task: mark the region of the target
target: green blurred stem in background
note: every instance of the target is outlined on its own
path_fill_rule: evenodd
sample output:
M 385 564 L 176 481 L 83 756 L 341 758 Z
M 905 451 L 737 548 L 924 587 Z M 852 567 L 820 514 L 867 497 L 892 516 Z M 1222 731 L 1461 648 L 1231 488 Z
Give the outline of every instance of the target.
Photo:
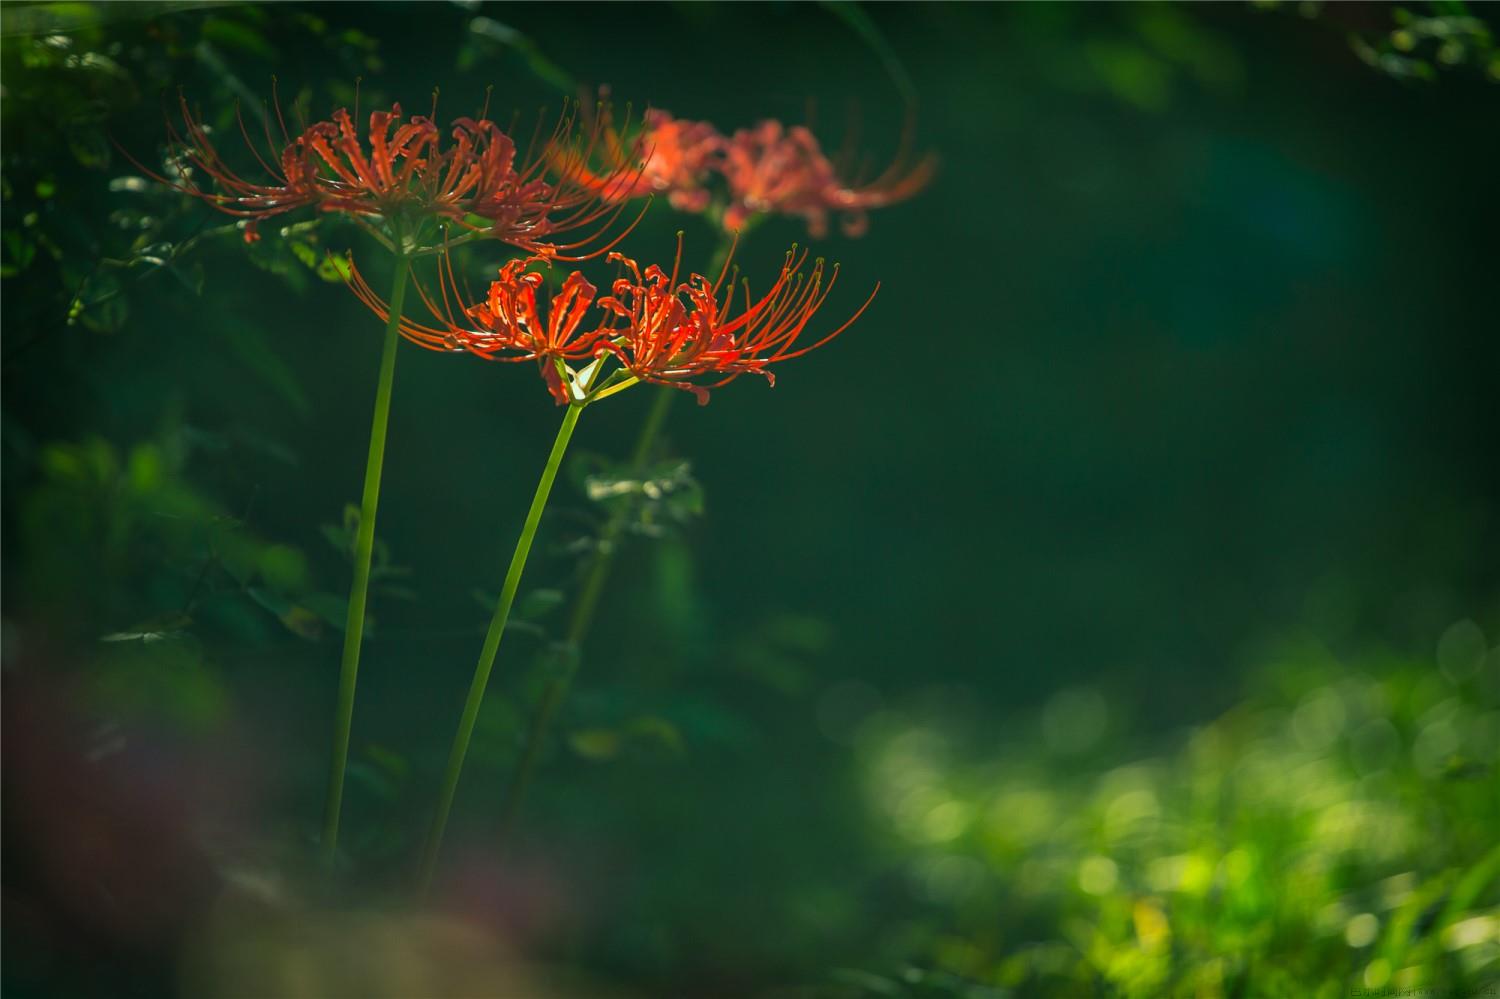
M 501 812 L 502 830 L 509 830 L 518 814 L 538 761 L 543 743 L 557 710 L 567 693 L 578 667 L 583 643 L 590 629 L 597 606 L 630 511 L 628 505 L 620 505 L 610 518 L 600 536 L 598 546 L 586 572 L 562 645 L 563 663 L 547 682 L 533 712 L 519 759 L 506 790 Z M 641 429 L 630 461 L 629 474 L 637 479 L 643 475 L 659 435 L 678 390 L 660 386 Z M 736 243 L 735 234 L 726 234 L 720 241 L 705 270 L 706 275 L 714 276 L 723 270 Z M 752 215 L 740 231 L 742 237 L 759 218 Z
M 510 563 L 500 596 L 490 623 L 450 753 L 438 805 L 423 853 L 420 875 L 420 890 L 424 897 L 431 883 L 447 822 L 474 727 L 483 701 L 485 690 L 520 582 L 523 570 L 551 490 L 583 406 L 580 402 L 569 405 L 538 484 Z
M 335 723 L 334 743 L 321 847 L 324 857 L 330 859 L 336 854 L 344 782 L 350 738 L 374 540 L 374 536 L 398 341 L 398 332 L 410 267 L 405 256 L 398 256 L 389 307 L 374 409 L 360 515 L 354 547 L 354 572 L 348 604 Z

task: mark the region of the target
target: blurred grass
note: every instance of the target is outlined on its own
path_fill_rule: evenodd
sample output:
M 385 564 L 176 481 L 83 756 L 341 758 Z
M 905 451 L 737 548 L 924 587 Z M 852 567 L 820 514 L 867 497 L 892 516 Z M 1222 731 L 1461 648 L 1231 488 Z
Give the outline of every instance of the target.
M 1432 661 L 1391 661 L 1382 656 L 1343 664 L 1312 643 L 1286 649 L 1258 673 L 1249 696 L 1214 721 L 1165 740 L 1110 718 L 1104 700 L 1088 689 L 1058 693 L 1040 716 L 986 734 L 1004 739 L 1004 749 L 984 751 L 953 738 L 941 718 L 877 713 L 862 724 L 858 738 L 870 803 L 889 831 L 891 858 L 927 905 L 888 942 L 914 956 L 906 976 L 849 976 L 837 995 L 903 995 L 1344 996 L 1362 989 L 1479 989 L 1500 979 L 1500 648 L 1492 650 L 1473 621 L 1451 627 Z
M 1455 624 L 1430 657 L 1347 656 L 1300 642 L 1261 656 L 1246 682 L 1233 649 L 1269 629 L 1306 627 L 1341 648 L 1422 645 L 1454 613 L 1488 614 L 1495 587 L 1490 264 L 1493 48 L 1489 32 L 1453 3 L 1397 20 L 1389 10 L 1114 5 L 508 7 L 6 4 L 4 54 L 4 645 L 8 702 L 35 728 L 54 695 L 85 723 L 6 756 L 6 995 L 170 995 L 184 937 L 121 948 L 148 907 L 197 930 L 205 910 L 154 873 L 192 869 L 201 845 L 183 774 L 192 770 L 245 809 L 214 844 L 213 891 L 243 868 L 291 883 L 321 791 L 331 685 L 372 356 L 367 320 L 324 263 L 358 234 L 313 219 L 244 247 L 235 226 L 133 174 L 111 137 L 151 164 L 162 140 L 161 99 L 182 87 L 228 130 L 237 97 L 255 109 L 278 71 L 287 105 L 405 101 L 411 111 L 445 82 L 440 118 L 476 110 L 491 82 L 500 116 L 602 81 L 619 97 L 737 126 L 861 97 L 877 112 L 871 142 L 895 143 L 913 87 L 924 90 L 917 142 L 944 157 L 935 187 L 829 253 L 887 283 L 860 331 L 795 379 L 679 415 L 663 501 L 644 506 L 583 685 L 562 720 L 522 843 L 493 882 L 459 871 L 472 918 L 534 955 L 648 995 L 1014 996 L 1331 996 L 1372 988 L 1486 988 L 1498 980 L 1496 622 Z M 397 896 L 479 634 L 518 475 L 551 412 L 502 373 L 411 352 L 403 359 L 378 595 L 351 777 L 350 870 L 383 906 Z M 405 974 L 529 974 L 456 958 L 470 932 L 382 913 L 299 911 L 297 898 L 270 913 L 234 909 L 186 964 L 202 995 L 228 988 L 247 954 L 266 983 L 295 977 L 309 939 L 326 943 L 311 989 L 371 946 Z M 606 512 L 619 475 L 603 460 L 581 462 L 549 532 L 512 666 L 480 720 L 467 855 L 494 857 L 493 816 L 527 705 L 555 662 L 546 641 L 587 527 Z M 586 447 L 624 454 L 639 415 L 625 402 Z M 659 248 L 697 221 L 654 210 L 634 239 Z M 583 914 L 534 916 L 513 894 L 544 887 Z M 768 223 L 746 252 L 772 259 L 803 230 Z M 724 40 L 753 55 L 724 87 Z M 47 812 L 93 794 L 119 809 Z M 269 790 L 255 799 L 224 747 Z

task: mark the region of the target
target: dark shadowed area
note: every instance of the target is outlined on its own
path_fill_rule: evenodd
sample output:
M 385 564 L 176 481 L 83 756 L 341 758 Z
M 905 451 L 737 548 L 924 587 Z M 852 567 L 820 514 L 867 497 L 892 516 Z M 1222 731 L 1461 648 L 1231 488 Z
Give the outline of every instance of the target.
M 5 995 L 19 997 L 719 997 L 1342 996 L 1389 987 L 1483 992 L 1500 981 L 1500 482 L 1495 285 L 1500 58 L 1487 5 L 473 4 L 6 3 L 3 13 L 3 562 Z M 257 243 L 211 206 L 156 183 L 179 91 L 249 173 L 235 109 L 263 136 L 273 84 L 289 128 L 342 106 L 434 112 L 439 126 L 482 110 L 521 137 L 603 91 L 625 121 L 652 107 L 733 132 L 768 118 L 804 125 L 870 177 L 909 147 L 938 163 L 926 189 L 870 213 L 862 236 L 773 215 L 746 229 L 735 260 L 761 286 L 794 241 L 841 268 L 809 335 L 833 328 L 881 288 L 855 325 L 816 352 L 714 391 L 705 407 L 679 392 L 649 470 L 626 464 L 657 388 L 645 385 L 587 408 L 548 508 L 480 715 L 431 896 L 413 901 L 418 855 L 491 607 L 561 416 L 533 367 L 400 346 L 338 858 L 326 864 L 317 849 L 382 323 L 343 284 L 345 251 L 383 292 L 393 263 L 360 225 L 308 211 L 261 223 Z M 627 525 L 571 687 L 540 747 L 524 806 L 503 816 L 530 719 L 550 686 L 591 540 L 617 509 Z M 639 261 L 708 269 L 722 227 L 656 199 L 620 246 Z M 477 290 L 517 251 L 477 240 L 453 257 Z M 553 287 L 573 265 L 607 287 L 617 268 L 601 259 L 553 267 Z M 611 506 L 608 481 L 644 499 Z

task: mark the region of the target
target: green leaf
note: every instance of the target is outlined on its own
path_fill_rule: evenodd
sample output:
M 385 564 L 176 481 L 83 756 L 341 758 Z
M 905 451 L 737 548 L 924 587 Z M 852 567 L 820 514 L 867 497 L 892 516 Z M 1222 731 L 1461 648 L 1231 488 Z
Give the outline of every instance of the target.
M 321 638 L 324 632 L 324 618 L 314 611 L 286 597 L 259 587 L 249 587 L 246 591 L 251 599 L 273 615 L 293 634 L 310 641 L 315 641 Z
M 331 283 L 344 283 L 351 279 L 352 271 L 347 258 L 334 254 L 326 254 L 318 261 L 315 271 L 320 278 Z
M 203 731 L 217 724 L 229 710 L 229 698 L 217 673 L 203 662 L 201 648 L 194 642 L 116 643 L 97 666 L 91 669 L 86 679 L 86 695 L 96 709 L 118 717 L 145 718 L 167 722 L 188 731 Z
M 315 641 L 323 637 L 324 625 L 322 618 L 310 609 L 300 606 L 293 606 L 280 616 L 280 620 L 289 631 L 309 641 Z
M 347 619 L 348 609 L 347 598 L 324 592 L 314 592 L 303 596 L 300 603 L 314 613 L 324 622 L 338 631 L 343 631 Z
M 121 631 L 109 633 L 100 637 L 100 641 L 107 643 L 130 642 L 152 643 L 180 638 L 193 621 L 190 617 L 180 614 L 173 614 L 162 618 L 138 624 Z
M 535 42 L 527 36 L 508 25 L 487 17 L 480 16 L 473 19 L 469 26 L 470 32 L 476 37 L 514 51 L 521 56 L 527 67 L 538 79 L 571 97 L 577 93 L 578 85 L 572 76 L 545 56 Z
M 320 532 L 333 548 L 347 558 L 352 556 L 354 538 L 345 527 L 328 524 L 322 524 L 320 528 Z
M 283 591 L 297 591 L 306 587 L 308 579 L 308 569 L 305 556 L 297 549 L 286 545 L 274 544 L 268 546 L 261 552 L 258 568 L 261 579 L 268 585 Z
M 565 593 L 556 589 L 535 589 L 524 595 L 515 607 L 512 616 L 522 620 L 531 621 L 543 616 L 561 605 L 565 599 Z
M 287 240 L 287 246 L 296 258 L 309 268 L 316 268 L 320 261 L 320 255 L 309 243 L 299 240 Z
M 226 341 L 235 355 L 281 397 L 299 416 L 306 417 L 311 413 L 311 404 L 290 366 L 268 346 L 261 332 L 245 324 L 227 323 L 222 331 Z
M 634 738 L 652 742 L 674 753 L 680 754 L 684 749 L 684 741 L 678 728 L 671 722 L 659 716 L 651 715 L 636 718 L 628 724 L 627 730 Z
M 387 774 L 365 762 L 353 761 L 347 765 L 348 778 L 362 786 L 377 799 L 386 802 L 390 802 L 396 799 L 399 793 L 397 785 Z
M 400 782 L 405 780 L 410 772 L 410 765 L 406 759 L 398 753 L 378 744 L 369 744 L 364 748 L 364 753 L 373 763 L 394 780 Z
M 222 17 L 212 16 L 205 19 L 202 25 L 202 34 L 205 39 L 220 46 L 245 52 L 269 61 L 276 60 L 276 50 L 260 33 L 247 25 Z
M 588 729 L 571 733 L 568 740 L 570 746 L 575 753 L 583 758 L 595 761 L 602 761 L 613 759 L 620 751 L 621 741 L 619 733 L 608 729 Z

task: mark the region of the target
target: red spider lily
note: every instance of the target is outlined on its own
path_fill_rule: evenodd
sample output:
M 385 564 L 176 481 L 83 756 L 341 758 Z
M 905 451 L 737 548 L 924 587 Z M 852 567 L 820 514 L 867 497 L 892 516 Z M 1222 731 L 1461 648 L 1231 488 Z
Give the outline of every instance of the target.
M 576 115 L 566 111 L 537 154 L 518 163 L 516 143 L 490 120 L 456 119 L 448 146 L 430 117 L 412 116 L 403 122 L 401 107 L 372 112 L 363 142 L 350 112 L 343 109 L 291 136 L 277 107 L 282 139 L 274 166 L 258 149 L 238 112 L 241 135 L 269 180 L 263 183 L 247 180 L 226 165 L 200 118 L 196 117 L 182 98 L 183 131 L 168 124 L 169 144 L 178 163 L 201 171 L 216 183 L 218 192 L 200 188 L 186 169 L 173 181 L 146 170 L 149 175 L 228 214 L 247 219 L 246 241 L 255 240 L 258 221 L 307 206 L 362 218 L 414 221 L 430 218 L 455 223 L 537 254 L 577 260 L 585 257 L 565 255 L 600 240 L 622 210 L 590 185 L 603 183 L 605 190 L 633 182 L 633 173 L 610 174 L 586 184 L 570 173 L 549 180 L 546 172 L 554 150 L 571 145 Z M 600 224 L 575 242 L 560 243 L 557 237 Z M 598 255 L 615 246 L 622 235 L 584 256 Z M 267 125 L 265 142 L 273 151 L 277 145 Z
M 442 197 L 449 185 L 443 184 L 442 167 L 456 162 L 457 148 L 439 157 L 440 132 L 428 117 L 414 116 L 403 124 L 400 104 L 395 104 L 390 111 L 371 112 L 367 134 L 370 155 L 364 153 L 354 121 L 346 109 L 335 110 L 332 121 L 317 122 L 307 128 L 297 141 L 310 145 L 327 169 L 319 177 L 323 191 L 320 209 L 353 214 L 392 217 L 408 207 L 429 207 L 450 216 L 449 206 L 457 203 Z
M 616 246 L 644 215 L 644 208 L 632 223 L 606 244 L 581 255 L 565 255 L 563 251 L 574 251 L 592 245 L 610 229 L 624 208 L 624 200 L 615 192 L 635 186 L 641 174 L 640 166 L 623 163 L 599 176 L 585 169 L 608 130 L 598 121 L 578 133 L 579 106 L 575 103 L 561 115 L 549 139 L 532 145 L 542 151 L 516 168 L 514 144 L 491 122 L 468 123 L 487 137 L 485 151 L 494 154 L 484 161 L 483 180 L 471 204 L 469 212 L 486 220 L 484 226 L 471 226 L 535 254 L 561 260 L 578 261 L 601 255 Z M 557 236 L 596 225 L 595 231 L 571 243 L 557 243 Z M 545 170 L 550 164 L 555 172 L 549 178 Z
M 244 235 L 248 243 L 259 239 L 256 229 L 258 221 L 321 202 L 324 196 L 317 158 L 303 135 L 294 140 L 287 137 L 278 106 L 277 113 L 284 139 L 279 153 L 271 163 L 259 153 L 237 106 L 236 117 L 242 137 L 268 178 L 263 184 L 243 178 L 225 163 L 202 121 L 191 112 L 185 97 L 178 97 L 184 129 L 180 133 L 169 118 L 167 122 L 169 158 L 174 162 L 176 177 L 171 180 L 146 168 L 132 158 L 132 162 L 151 178 L 201 200 L 224 213 L 249 220 Z M 216 193 L 199 187 L 191 174 L 196 169 L 211 178 L 221 191 Z M 267 123 L 266 138 L 268 146 L 275 146 Z
M 692 391 L 701 405 L 707 403 L 709 392 L 748 372 L 763 375 L 774 386 L 771 364 L 799 357 L 829 342 L 863 314 L 880 286 L 847 321 L 809 346 L 796 346 L 811 317 L 823 306 L 837 279 L 838 265 L 828 271 L 820 258 L 804 273 L 808 252 L 789 251 L 776 279 L 764 294 L 754 299 L 745 285 L 742 306 L 736 313 L 734 287 L 726 285 L 729 261 L 715 282 L 695 273 L 680 285 L 681 239 L 670 276 L 653 264 L 642 271 L 635 261 L 613 252 L 608 259 L 623 266 L 628 275 L 614 281 L 611 295 L 599 299 L 599 305 L 614 315 L 617 323 L 599 348 L 612 354 L 634 379 Z M 710 379 L 706 385 L 693 380 Z
M 563 282 L 560 292 L 552 298 L 544 321 L 536 296 L 544 283 L 543 275 L 527 269 L 549 261 L 543 256 L 504 263 L 482 302 L 463 307 L 449 258 L 445 255 L 440 265 L 440 304 L 418 283 L 418 295 L 440 326 L 430 326 L 402 318 L 399 329 L 403 337 L 424 348 L 442 351 L 467 351 L 486 359 L 504 361 L 536 361 L 552 396 L 562 405 L 571 401 L 558 365 L 593 357 L 600 338 L 609 332 L 603 322 L 591 329 L 582 329 L 584 317 L 593 304 L 598 290 L 580 272 L 572 272 Z M 357 297 L 384 321 L 389 317 L 389 307 L 371 288 L 350 260 L 350 283 Z M 453 303 L 459 302 L 456 316 Z
M 711 174 L 721 174 L 727 183 L 729 202 L 721 218 L 727 231 L 741 231 L 753 216 L 772 213 L 804 216 L 814 237 L 825 235 L 829 213 L 840 213 L 845 234 L 859 236 L 867 229 L 866 211 L 908 198 L 929 183 L 935 166 L 930 156 L 908 169 L 905 148 L 882 174 L 869 182 L 858 182 L 825 155 L 810 129 L 769 120 L 726 139 L 711 123 L 675 118 L 666 112 L 654 110 L 646 113 L 640 132 L 631 140 L 605 120 L 603 148 L 611 173 L 596 179 L 583 170 L 579 174 L 598 191 L 609 187 L 608 200 L 629 199 L 651 193 L 666 193 L 672 206 L 690 213 L 709 209 L 713 194 L 706 184 Z M 619 181 L 633 164 L 637 172 L 632 184 Z
M 604 123 L 604 155 L 612 170 L 603 176 L 585 175 L 588 183 L 610 200 L 626 200 L 654 193 L 666 194 L 671 205 L 682 211 L 697 213 L 709 207 L 711 193 L 703 184 L 711 171 L 716 169 L 726 140 L 710 123 L 675 118 L 667 112 L 653 109 L 644 113 L 641 131 L 630 141 L 606 119 Z M 620 177 L 630 176 L 632 183 L 620 183 Z
M 424 348 L 449 352 L 466 351 L 491 360 L 537 361 L 550 392 L 559 404 L 591 401 L 643 381 L 691 391 L 702 405 L 710 391 L 746 373 L 759 373 L 775 384 L 770 365 L 804 355 L 836 337 L 864 313 L 875 293 L 843 324 L 811 345 L 797 346 L 800 337 L 833 288 L 839 270 L 818 260 L 806 271 L 807 253 L 789 252 L 772 286 L 757 299 L 744 287 L 743 302 L 737 310 L 728 261 L 715 282 L 695 273 L 680 284 L 681 239 L 670 275 L 654 264 L 645 268 L 616 252 L 608 256 L 626 272 L 613 283 L 610 295 L 596 299 L 596 288 L 575 270 L 564 281 L 543 319 L 537 296 L 544 279 L 529 267 L 548 262 L 545 257 L 506 263 L 480 303 L 465 306 L 449 260 L 443 259 L 436 299 L 418 284 L 418 293 L 437 325 L 400 320 L 401 335 Z M 351 263 L 351 286 L 360 300 L 383 320 L 389 317 L 389 308 Z M 620 370 L 605 379 L 597 366 L 606 358 L 615 358 Z M 605 312 L 597 326 L 583 321 L 594 305 Z M 590 360 L 586 374 L 574 374 L 568 363 Z
M 752 129 L 737 130 L 726 144 L 721 169 L 728 183 L 731 201 L 722 218 L 726 230 L 739 231 L 753 215 L 772 213 L 799 215 L 806 219 L 810 234 L 817 239 L 826 234 L 829 212 L 840 212 L 845 235 L 859 236 L 867 229 L 866 209 L 888 205 L 912 196 L 930 181 L 935 165 L 929 157 L 907 171 L 903 156 L 898 156 L 889 168 L 871 182 L 859 184 L 846 180 L 821 148 L 811 131 L 801 126 L 786 128 L 776 120 L 765 120 Z

